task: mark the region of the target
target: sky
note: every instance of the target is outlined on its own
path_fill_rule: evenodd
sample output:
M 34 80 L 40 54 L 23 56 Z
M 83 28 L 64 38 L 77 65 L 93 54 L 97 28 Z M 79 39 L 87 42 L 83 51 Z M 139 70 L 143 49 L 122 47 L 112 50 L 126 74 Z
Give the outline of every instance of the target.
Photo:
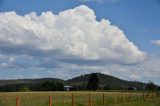
M 0 0 L 0 74 L 0 79 L 44 78 L 48 77 L 53 78 L 69 79 L 80 75 L 94 72 L 98 72 L 115 76 L 126 80 L 147 82 L 150 80 L 160 85 L 160 11 L 160 0 L 57 0 Z

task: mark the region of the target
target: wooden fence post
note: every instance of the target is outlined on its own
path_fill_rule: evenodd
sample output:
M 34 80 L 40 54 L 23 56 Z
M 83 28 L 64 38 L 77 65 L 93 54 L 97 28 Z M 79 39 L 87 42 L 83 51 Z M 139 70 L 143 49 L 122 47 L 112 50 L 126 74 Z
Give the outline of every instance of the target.
M 89 96 L 89 106 L 92 106 L 92 98 L 90 93 Z
M 52 98 L 53 97 L 49 96 L 49 106 L 52 106 Z
M 72 94 L 72 106 L 74 106 L 74 94 Z
M 104 92 L 103 94 L 103 106 L 104 104 Z
M 20 106 L 20 101 L 18 96 L 16 99 L 16 106 Z

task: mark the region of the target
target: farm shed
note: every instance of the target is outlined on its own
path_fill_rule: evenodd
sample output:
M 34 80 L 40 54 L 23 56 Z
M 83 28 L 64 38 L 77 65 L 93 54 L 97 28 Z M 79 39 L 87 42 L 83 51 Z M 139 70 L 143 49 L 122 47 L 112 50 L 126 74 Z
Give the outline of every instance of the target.
M 70 86 L 64 86 L 64 90 L 67 91 L 76 91 L 78 89 L 76 87 Z

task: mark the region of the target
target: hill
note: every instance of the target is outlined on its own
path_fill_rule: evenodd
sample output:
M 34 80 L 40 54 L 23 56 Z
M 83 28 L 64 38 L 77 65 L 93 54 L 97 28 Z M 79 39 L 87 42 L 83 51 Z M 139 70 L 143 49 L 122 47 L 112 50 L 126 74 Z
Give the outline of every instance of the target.
M 65 80 L 53 78 L 49 78 L 35 79 L 24 79 L 8 80 L 0 80 L 0 91 L 5 91 L 9 88 L 10 89 L 6 91 L 12 91 L 12 89 L 16 89 L 16 90 L 25 85 L 25 86 L 29 86 L 31 88 L 36 89 L 34 90 L 39 89 L 36 87 L 38 87 L 43 83 L 48 81 L 55 82 L 60 82 L 64 84 L 64 85 L 68 85 L 75 86 L 80 90 L 85 90 L 88 82 L 88 80 L 91 74 L 84 74 L 86 75 L 82 75 L 74 78 L 73 79 Z M 102 74 L 100 73 L 96 73 L 99 79 L 100 83 L 101 84 L 99 84 L 101 88 L 107 87 L 107 89 L 126 89 L 130 87 L 135 87 L 141 90 L 144 89 L 145 85 L 145 83 L 134 81 L 128 81 L 117 78 L 113 76 Z
M 43 84 L 47 82 L 53 82 L 60 83 L 64 83 L 64 80 L 53 78 L 43 78 L 41 79 L 23 79 L 7 80 L 0 80 L 0 92 L 11 92 L 15 91 L 13 92 L 20 91 L 37 91 L 44 90 L 42 86 L 42 85 L 44 86 Z M 56 87 L 59 86 L 58 84 Z M 46 86 L 45 87 L 46 89 Z
M 145 85 L 146 84 L 141 82 L 135 81 L 128 81 L 117 78 L 113 76 L 103 74 L 99 73 L 96 73 L 98 77 L 100 82 L 100 86 L 104 87 L 105 86 L 110 87 L 112 89 L 126 89 L 130 87 L 135 87 L 139 89 L 144 89 Z M 71 85 L 80 86 L 86 87 L 88 82 L 88 80 L 91 74 L 85 74 L 87 75 L 83 75 L 72 79 L 67 80 L 66 83 Z
M 0 86 L 6 85 L 17 84 L 33 84 L 42 83 L 48 81 L 61 82 L 62 82 L 63 84 L 64 80 L 55 78 L 43 78 L 41 79 L 21 79 L 7 80 L 0 80 Z

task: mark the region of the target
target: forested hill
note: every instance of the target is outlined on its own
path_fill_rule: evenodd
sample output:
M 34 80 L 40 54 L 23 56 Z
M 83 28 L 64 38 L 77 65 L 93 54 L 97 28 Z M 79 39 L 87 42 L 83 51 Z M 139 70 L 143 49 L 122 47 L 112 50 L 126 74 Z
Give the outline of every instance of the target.
M 80 89 L 81 89 L 81 90 L 86 88 L 88 81 L 89 78 L 91 74 L 86 74 L 84 75 L 83 75 L 76 77 L 72 79 L 67 80 L 63 80 L 54 78 L 50 78 L 34 79 L 24 79 L 8 80 L 0 80 L 0 90 L 1 88 L 5 89 L 9 86 L 9 87 L 13 86 L 13 85 L 17 87 L 17 86 L 22 85 L 24 84 L 28 86 L 28 85 L 31 86 L 29 85 L 36 87 L 41 84 L 48 81 L 49 82 L 59 82 L 64 84 L 65 85 L 70 85 L 75 86 Z M 126 89 L 130 87 L 135 87 L 139 89 L 141 89 L 145 88 L 145 83 L 133 81 L 128 81 L 117 78 L 113 76 L 103 74 L 99 73 L 96 73 L 99 79 L 100 83 L 99 82 L 100 87 L 108 87 L 108 89 Z M 5 86 L 5 88 L 4 87 L 2 86 Z
M 63 83 L 65 81 L 60 79 L 54 78 L 43 78 L 41 79 L 21 79 L 7 80 L 0 80 L 0 86 L 7 85 L 20 84 L 34 84 L 46 82 L 48 81 L 61 82 Z
M 135 87 L 139 89 L 141 89 L 145 88 L 145 83 L 140 82 L 136 81 L 128 81 L 117 78 L 113 76 L 103 74 L 99 73 L 96 73 L 99 79 L 101 87 L 102 86 L 107 86 L 113 89 L 115 88 L 116 89 L 122 89 L 122 88 L 126 89 L 130 87 Z M 91 74 L 85 74 L 87 75 L 83 75 L 72 79 L 70 79 L 65 82 L 69 83 L 67 84 L 78 85 L 76 86 L 81 85 L 85 86 L 86 85 Z

